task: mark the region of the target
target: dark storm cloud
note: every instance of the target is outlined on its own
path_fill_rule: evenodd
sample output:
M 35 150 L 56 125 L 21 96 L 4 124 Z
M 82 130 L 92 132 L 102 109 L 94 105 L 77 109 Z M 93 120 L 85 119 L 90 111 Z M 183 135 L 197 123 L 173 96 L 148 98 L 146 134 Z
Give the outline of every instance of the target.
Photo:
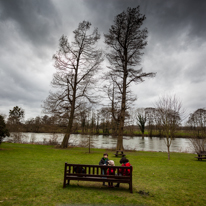
M 205 96 L 203 88 L 205 88 L 206 70 L 205 66 L 206 46 L 205 40 L 206 32 L 205 22 L 206 16 L 206 1 L 202 0 L 195 1 L 191 0 L 124 0 L 25 0 L 0 0 L 0 74 L 1 78 L 0 85 L 0 112 L 7 113 L 14 106 L 19 105 L 25 108 L 26 115 L 40 115 L 42 101 L 45 100 L 51 87 L 50 82 L 55 71 L 53 65 L 52 56 L 58 49 L 58 41 L 62 34 L 68 35 L 69 40 L 72 40 L 73 32 L 81 21 L 86 20 L 90 21 L 94 27 L 98 27 L 101 34 L 101 39 L 99 46 L 105 49 L 103 33 L 107 33 L 113 22 L 115 16 L 130 7 L 135 7 L 139 5 L 141 13 L 146 15 L 146 20 L 142 27 L 148 27 L 148 44 L 145 48 L 141 66 L 145 72 L 157 72 L 157 76 L 153 79 L 147 80 L 143 83 L 131 88 L 138 97 L 137 106 L 140 107 L 152 106 L 161 94 L 170 93 L 174 93 L 182 98 L 183 104 L 191 110 L 194 110 L 200 107 L 205 107 Z M 103 67 L 106 67 L 106 60 Z
M 133 0 L 130 1 L 126 0 L 117 0 L 113 1 L 107 0 L 101 1 L 92 0 L 88 1 L 84 1 L 85 6 L 95 15 L 94 21 L 97 21 L 102 24 L 105 24 L 105 20 L 110 22 L 110 26 L 112 23 L 112 21 L 116 15 L 124 11 L 129 7 L 135 7 L 140 5 L 140 9 L 141 13 L 146 15 L 146 25 L 149 30 L 161 35 L 159 36 L 160 40 L 162 36 L 167 37 L 179 32 L 179 30 L 183 30 L 185 27 L 189 27 L 189 35 L 196 37 L 204 37 L 206 33 L 205 21 L 206 17 L 206 11 L 205 13 L 206 5 L 206 1 L 202 0 L 198 1 L 190 0 L 181 0 L 183 1 L 175 0 L 168 1 L 158 0 L 141 0 L 143 1 Z
M 206 30 L 205 24 L 206 16 L 206 1 L 195 1 L 191 0 L 185 1 L 156 1 L 112 1 L 113 4 L 107 12 L 111 19 L 111 15 L 115 16 L 124 10 L 128 7 L 134 7 L 140 4 L 140 9 L 141 13 L 146 15 L 147 18 L 143 27 L 147 27 L 149 32 L 148 37 L 148 45 L 145 50 L 145 54 L 142 59 L 142 64 L 144 71 L 151 72 L 157 72 L 156 79 L 148 80 L 134 88 L 134 92 L 138 98 L 137 105 L 143 107 L 152 106 L 157 99 L 158 96 L 166 94 L 176 94 L 182 99 L 184 106 L 189 108 L 192 111 L 199 107 L 206 107 L 205 99 L 206 97 L 202 88 L 206 87 L 205 81 L 206 77 L 206 68 L 204 58 L 206 54 L 206 46 L 205 42 Z M 105 11 L 102 8 L 101 13 L 99 9 L 99 16 L 103 15 Z M 93 4 L 88 4 L 93 8 Z M 194 94 L 195 98 L 191 98 Z
M 26 39 L 30 41 L 34 44 L 51 44 L 53 40 L 51 33 L 57 29 L 58 29 L 60 22 L 58 18 L 57 19 L 58 15 L 52 2 L 48 0 L 37 0 L 33 1 L 23 0 L 5 0 L 7 1 L 2 0 L 0 3 L 1 7 L 0 20 L 3 21 L 10 21 L 17 24 L 19 27 L 19 31 Z

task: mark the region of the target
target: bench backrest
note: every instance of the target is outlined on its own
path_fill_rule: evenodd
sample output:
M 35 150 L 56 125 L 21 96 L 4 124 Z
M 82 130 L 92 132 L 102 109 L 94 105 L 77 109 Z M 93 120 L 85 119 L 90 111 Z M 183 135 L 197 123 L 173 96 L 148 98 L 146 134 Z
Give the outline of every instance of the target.
M 71 164 L 65 163 L 65 176 L 71 176 L 90 177 L 106 177 L 126 179 L 130 179 L 131 176 L 132 178 L 132 166 L 128 167 L 120 166 L 105 166 L 95 165 L 77 164 Z M 115 170 L 115 174 L 116 175 L 112 174 L 107 175 L 107 172 L 108 168 L 112 168 Z M 126 175 L 122 175 L 123 172 Z

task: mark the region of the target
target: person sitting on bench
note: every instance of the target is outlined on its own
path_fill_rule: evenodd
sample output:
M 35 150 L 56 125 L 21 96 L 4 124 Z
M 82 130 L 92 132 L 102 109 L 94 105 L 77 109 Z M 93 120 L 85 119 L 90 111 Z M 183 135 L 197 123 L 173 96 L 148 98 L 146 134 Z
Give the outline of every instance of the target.
M 108 167 L 107 174 L 108 175 L 115 175 L 115 171 L 116 169 L 112 167 L 110 167 L 109 169 Z M 108 162 L 108 166 L 115 166 L 115 164 L 113 160 L 109 160 Z M 113 182 L 108 182 L 108 187 L 113 187 Z
M 108 165 L 108 160 L 109 162 L 108 155 L 107 153 L 104 153 L 102 158 L 101 159 L 99 163 L 99 165 Z M 102 169 L 102 173 L 103 175 L 106 174 L 106 170 L 104 169 Z M 103 182 L 103 186 L 106 186 L 105 182 Z
M 120 166 L 128 167 L 132 165 L 130 164 L 128 159 L 125 157 L 123 157 L 122 159 L 121 157 L 120 164 L 123 164 Z M 130 169 L 119 169 L 119 171 L 123 176 L 127 176 L 125 175 L 130 176 Z M 120 183 L 117 183 L 115 187 L 119 187 L 120 185 Z
M 86 174 L 86 171 L 84 167 L 80 166 L 74 166 L 74 172 L 77 173 L 82 173 Z

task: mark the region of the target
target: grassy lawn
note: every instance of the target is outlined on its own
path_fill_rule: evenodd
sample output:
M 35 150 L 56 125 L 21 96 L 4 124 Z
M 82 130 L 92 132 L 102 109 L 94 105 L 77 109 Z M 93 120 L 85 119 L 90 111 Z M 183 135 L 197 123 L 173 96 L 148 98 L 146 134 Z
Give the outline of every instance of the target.
M 63 179 L 64 163 L 98 164 L 105 150 L 101 149 L 93 149 L 91 154 L 88 153 L 88 149 L 82 148 L 71 148 L 66 150 L 56 149 L 52 146 L 5 143 L 0 144 L 0 205 L 94 205 L 182 205 L 206 205 L 206 161 L 197 161 L 194 154 L 178 153 L 171 153 L 171 160 L 167 161 L 167 153 L 157 152 L 126 152 L 128 158 L 133 166 L 133 194 L 130 193 L 128 184 L 121 184 L 119 188 L 112 188 L 102 187 L 102 183 L 88 182 L 79 182 L 79 187 L 77 181 L 71 181 L 71 185 L 63 189 Z M 114 157 L 113 151 L 107 151 L 109 154 L 109 159 L 113 159 L 118 166 L 120 158 Z M 139 194 L 139 191 L 149 192 L 149 195 Z

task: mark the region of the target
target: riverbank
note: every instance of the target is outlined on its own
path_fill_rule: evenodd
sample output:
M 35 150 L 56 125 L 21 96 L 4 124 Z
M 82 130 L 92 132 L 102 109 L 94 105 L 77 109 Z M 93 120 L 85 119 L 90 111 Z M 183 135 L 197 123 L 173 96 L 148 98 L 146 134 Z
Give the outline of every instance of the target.
M 99 135 L 110 136 L 108 135 L 114 136 L 110 130 L 109 133 L 105 133 L 101 130 L 98 131 L 100 132 L 82 132 L 81 130 L 77 130 L 77 131 L 71 133 L 74 134 L 91 135 Z M 187 130 L 186 131 L 182 130 L 179 130 L 179 131 L 175 133 L 174 138 L 191 138 L 192 136 L 192 132 Z M 17 132 L 32 133 L 55 133 L 53 134 L 60 133 L 65 133 L 65 130 L 55 129 L 57 130 L 40 130 L 37 132 L 32 131 L 28 131 L 22 130 Z M 123 135 L 125 136 L 132 137 L 136 136 L 141 137 L 142 137 L 142 133 L 140 131 L 136 131 L 132 132 L 132 133 L 128 131 L 124 131 Z M 144 134 L 145 138 L 146 136 L 151 137 L 162 137 L 164 136 L 160 135 L 158 131 L 153 131 L 151 134 L 147 129 Z M 14 130 L 13 132 L 15 132 Z
M 206 187 L 206 179 L 204 178 L 206 161 L 197 161 L 194 154 L 178 153 L 171 153 L 171 160 L 167 161 L 167 153 L 163 152 L 144 152 L 140 151 L 136 152 L 127 151 L 127 157 L 133 166 L 133 183 L 134 193 L 130 195 L 127 184 L 121 184 L 120 188 L 112 188 L 102 187 L 102 183 L 71 181 L 71 186 L 63 189 L 63 182 L 64 162 L 84 164 L 97 164 L 105 151 L 109 153 L 109 159 L 113 159 L 118 167 L 120 158 L 114 157 L 114 151 L 103 149 L 93 149 L 88 154 L 88 148 L 81 148 L 57 149 L 53 146 L 22 144 L 2 143 L 0 146 L 0 180 L 1 184 L 0 191 L 0 204 L 5 205 L 60 205 L 64 204 L 71 205 L 148 205 L 204 205 L 206 201 L 205 191 Z

